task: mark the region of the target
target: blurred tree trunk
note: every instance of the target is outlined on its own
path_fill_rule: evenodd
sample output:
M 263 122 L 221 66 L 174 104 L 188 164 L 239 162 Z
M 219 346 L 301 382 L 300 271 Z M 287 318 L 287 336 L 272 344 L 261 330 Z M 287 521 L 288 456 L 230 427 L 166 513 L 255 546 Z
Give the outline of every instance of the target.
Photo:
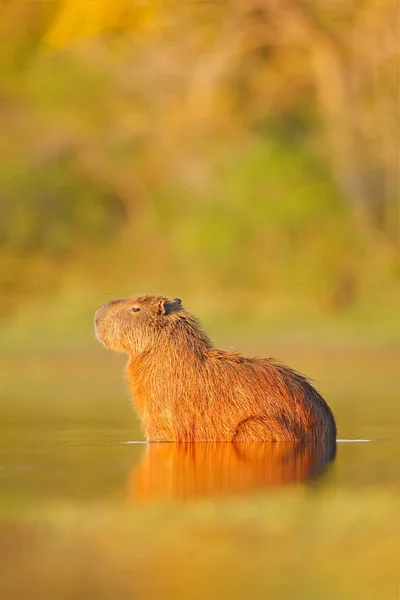
M 314 67 L 316 92 L 327 144 L 326 148 L 333 173 L 345 196 L 352 205 L 358 220 L 362 222 L 363 227 L 393 235 L 394 231 L 391 221 L 394 206 L 398 197 L 398 153 L 399 133 L 397 107 L 398 89 L 391 90 L 391 77 L 395 82 L 398 51 L 398 27 L 395 20 L 396 12 L 394 4 L 390 5 L 384 14 L 385 25 L 382 36 L 379 30 L 379 14 L 372 9 L 372 21 L 376 18 L 378 25 L 357 28 L 358 15 L 347 15 L 352 22 L 350 31 L 343 35 L 325 26 L 318 14 L 318 6 L 309 4 L 303 0 L 282 0 L 290 19 L 296 19 L 306 38 Z M 393 12 L 394 26 L 390 27 L 391 12 Z

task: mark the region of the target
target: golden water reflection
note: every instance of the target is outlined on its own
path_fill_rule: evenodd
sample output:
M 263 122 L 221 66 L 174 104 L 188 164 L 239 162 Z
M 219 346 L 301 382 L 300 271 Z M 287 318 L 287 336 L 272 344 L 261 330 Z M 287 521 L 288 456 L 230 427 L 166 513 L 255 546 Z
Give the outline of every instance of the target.
M 152 443 L 147 446 L 141 462 L 132 469 L 129 485 L 129 492 L 132 500 L 153 501 L 178 499 L 182 500 L 206 497 L 233 496 L 279 486 L 307 481 L 321 474 L 325 466 L 335 458 L 335 442 L 311 444 L 258 442 L 259 443 Z

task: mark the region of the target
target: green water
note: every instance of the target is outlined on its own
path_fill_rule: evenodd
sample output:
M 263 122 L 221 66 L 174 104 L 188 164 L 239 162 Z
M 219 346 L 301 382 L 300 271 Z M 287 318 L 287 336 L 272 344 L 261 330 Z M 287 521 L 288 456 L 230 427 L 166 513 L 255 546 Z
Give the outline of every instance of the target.
M 317 448 L 291 447 L 285 444 L 213 445 L 145 444 L 123 388 L 120 362 L 110 357 L 65 355 L 25 357 L 23 375 L 19 375 L 21 356 L 3 357 L 1 369 L 0 407 L 1 425 L 0 452 L 0 597 L 4 599 L 61 600 L 180 599 L 345 599 L 397 599 L 399 586 L 400 524 L 400 437 L 398 398 L 397 358 L 392 350 L 380 354 L 370 351 L 336 359 L 341 377 L 324 368 L 333 355 L 307 357 L 288 350 L 287 359 L 323 380 L 339 425 L 339 440 L 335 457 L 327 456 Z

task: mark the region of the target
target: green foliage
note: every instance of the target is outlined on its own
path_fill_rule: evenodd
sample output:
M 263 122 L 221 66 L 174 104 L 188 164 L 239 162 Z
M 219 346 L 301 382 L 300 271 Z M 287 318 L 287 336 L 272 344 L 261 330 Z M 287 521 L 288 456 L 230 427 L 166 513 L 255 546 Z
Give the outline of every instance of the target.
M 91 242 L 98 243 L 102 238 L 106 239 L 118 226 L 121 217 L 113 211 L 113 204 L 110 198 L 95 189 L 92 183 L 84 180 L 68 164 L 68 160 L 52 164 L 50 168 L 40 165 L 35 169 L 27 165 L 23 171 L 21 165 L 3 164 L 0 176 L 5 185 L 9 181 L 4 193 L 3 220 L 0 227 L 0 242 L 5 252 L 15 253 L 22 256 L 32 253 L 42 253 L 47 254 L 54 259 L 74 251 L 77 240 L 82 239 L 86 245 Z

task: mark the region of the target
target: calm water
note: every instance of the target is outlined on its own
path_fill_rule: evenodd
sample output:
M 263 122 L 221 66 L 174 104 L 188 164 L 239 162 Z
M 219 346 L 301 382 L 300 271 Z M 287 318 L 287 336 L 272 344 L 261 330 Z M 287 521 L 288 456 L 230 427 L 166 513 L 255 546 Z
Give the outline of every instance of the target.
M 2 507 L 13 511 L 34 509 L 49 501 L 75 503 L 96 501 L 134 504 L 137 499 L 152 502 L 169 500 L 188 501 L 202 499 L 235 498 L 247 493 L 267 494 L 272 489 L 288 487 L 319 490 L 330 493 L 382 487 L 389 491 L 400 484 L 400 443 L 396 440 L 380 440 L 338 439 L 335 450 L 284 443 L 232 444 L 147 444 L 141 441 L 129 439 L 129 431 L 64 429 L 55 431 L 30 431 L 16 432 L 8 429 L 0 443 L 0 474 Z
M 52 368 L 50 376 L 36 366 L 27 375 L 30 386 L 24 381 L 0 388 L 1 433 L 0 444 L 0 599 L 64 600 L 179 599 L 246 600 L 277 599 L 310 600 L 397 599 L 399 587 L 400 525 L 400 442 L 396 390 L 392 386 L 378 396 L 374 382 L 362 393 L 346 396 L 341 388 L 330 395 L 338 419 L 340 440 L 335 448 L 307 447 L 288 444 L 143 444 L 132 410 L 122 399 L 123 393 L 110 402 L 108 393 L 119 384 L 120 373 L 112 367 L 102 390 L 91 391 L 87 380 L 78 381 L 87 394 L 80 400 L 59 384 L 61 374 Z M 3 369 L 4 384 L 9 369 Z

